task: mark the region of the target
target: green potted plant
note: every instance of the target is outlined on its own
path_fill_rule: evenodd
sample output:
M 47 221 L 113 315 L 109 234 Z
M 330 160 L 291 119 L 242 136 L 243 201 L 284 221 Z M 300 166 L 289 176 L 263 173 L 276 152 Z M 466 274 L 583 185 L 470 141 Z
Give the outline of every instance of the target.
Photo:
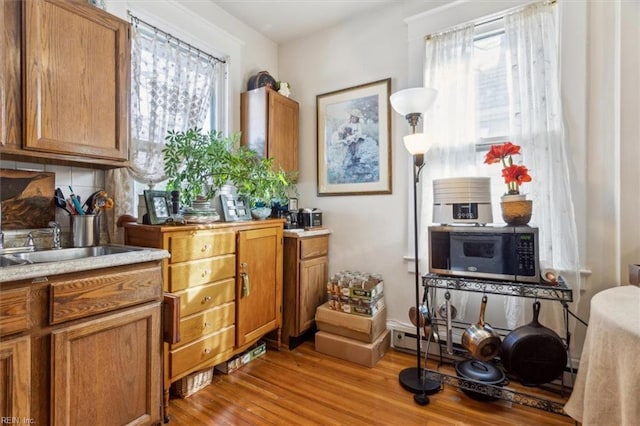
M 216 191 L 231 180 L 231 174 L 234 170 L 233 166 L 236 161 L 234 154 L 239 145 L 239 133 L 225 137 L 222 132 L 215 131 L 205 132 L 197 128 L 193 128 L 186 131 L 169 131 L 166 139 L 167 143 L 162 152 L 164 161 L 164 172 L 168 178 L 167 191 L 176 190 L 180 191 L 180 200 L 182 205 L 189 205 L 197 197 L 203 197 L 210 200 L 214 198 Z
M 232 178 L 239 195 L 247 196 L 254 218 L 259 219 L 263 219 L 271 215 L 272 206 L 275 201 L 280 204 L 288 202 L 289 194 L 296 191 L 291 177 L 284 171 L 280 168 L 276 169 L 273 164 L 273 159 L 269 158 L 261 158 L 253 151 L 249 150 L 245 150 L 242 166 L 243 170 Z

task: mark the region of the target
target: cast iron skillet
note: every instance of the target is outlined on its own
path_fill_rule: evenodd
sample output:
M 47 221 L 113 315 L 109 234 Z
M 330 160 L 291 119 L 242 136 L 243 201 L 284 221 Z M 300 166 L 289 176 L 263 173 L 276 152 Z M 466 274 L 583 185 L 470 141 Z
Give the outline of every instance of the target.
M 535 301 L 533 305 L 533 320 L 528 324 L 517 328 L 512 331 L 503 339 L 500 356 L 504 368 L 510 373 L 517 377 L 520 382 L 526 385 L 537 385 L 550 382 L 559 376 L 566 367 L 567 359 L 567 352 L 564 344 L 560 337 L 552 330 L 539 323 L 540 301 Z

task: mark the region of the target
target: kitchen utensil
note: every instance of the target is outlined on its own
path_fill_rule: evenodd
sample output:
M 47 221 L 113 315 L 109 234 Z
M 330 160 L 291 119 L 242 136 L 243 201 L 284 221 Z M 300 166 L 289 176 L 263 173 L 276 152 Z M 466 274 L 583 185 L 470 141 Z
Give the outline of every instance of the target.
M 536 300 L 533 304 L 533 318 L 530 323 L 513 330 L 505 337 L 500 349 L 501 361 L 507 371 L 515 376 L 525 385 L 537 385 L 552 381 L 562 373 L 567 363 L 567 350 L 561 338 L 552 330 L 540 324 L 538 319 L 540 311 L 540 302 Z
M 479 319 L 478 323 L 470 326 L 466 329 L 462 336 L 462 345 L 471 352 L 471 356 L 482 361 L 487 361 L 495 357 L 499 353 L 501 342 L 500 338 L 490 326 L 484 322 L 484 317 L 487 301 L 487 297 L 485 294 L 482 299 Z
M 506 377 L 504 372 L 493 364 L 476 360 L 467 360 L 456 363 L 455 368 L 458 377 L 484 383 L 488 385 L 503 386 L 506 382 Z M 493 401 L 499 399 L 484 392 L 488 390 L 487 386 L 478 385 L 477 389 L 483 392 L 478 392 L 462 388 L 464 393 L 474 399 L 481 401 Z
M 54 193 L 54 197 L 55 205 L 60 208 L 64 210 L 70 215 L 72 214 L 70 210 L 67 208 L 67 204 L 61 189 L 60 188 L 56 188 Z
M 78 215 L 84 215 L 85 213 L 80 202 L 77 198 L 71 186 L 69 184 L 69 189 L 71 192 L 70 197 L 74 207 L 75 207 L 76 211 Z
M 452 337 L 452 312 L 451 303 L 450 298 L 451 300 L 451 295 L 449 291 L 445 291 L 445 296 L 446 321 L 447 344 L 446 345 L 448 355 L 453 354 Z

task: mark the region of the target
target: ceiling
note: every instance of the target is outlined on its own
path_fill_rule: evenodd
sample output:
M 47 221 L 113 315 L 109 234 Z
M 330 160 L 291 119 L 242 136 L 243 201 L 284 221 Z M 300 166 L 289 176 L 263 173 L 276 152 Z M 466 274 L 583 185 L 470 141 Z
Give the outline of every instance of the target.
M 386 6 L 399 0 L 210 0 L 230 14 L 278 44 L 297 39 L 313 33 L 336 25 L 341 22 L 360 15 L 365 12 Z

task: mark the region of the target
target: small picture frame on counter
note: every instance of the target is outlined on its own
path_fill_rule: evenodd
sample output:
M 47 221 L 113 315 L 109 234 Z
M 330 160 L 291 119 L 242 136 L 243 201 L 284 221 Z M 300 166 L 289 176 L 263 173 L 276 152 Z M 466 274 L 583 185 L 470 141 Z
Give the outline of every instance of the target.
M 228 194 L 221 194 L 220 199 L 223 213 L 224 221 L 228 222 L 248 220 L 251 220 L 251 214 L 249 204 L 245 197 Z
M 297 211 L 298 209 L 298 199 L 296 198 L 290 198 L 288 204 L 288 209 L 290 212 L 293 211 Z
M 144 190 L 144 196 L 149 218 L 149 224 L 154 225 L 164 224 L 171 215 L 171 206 L 169 202 L 169 197 L 168 192 L 164 191 L 148 190 Z

